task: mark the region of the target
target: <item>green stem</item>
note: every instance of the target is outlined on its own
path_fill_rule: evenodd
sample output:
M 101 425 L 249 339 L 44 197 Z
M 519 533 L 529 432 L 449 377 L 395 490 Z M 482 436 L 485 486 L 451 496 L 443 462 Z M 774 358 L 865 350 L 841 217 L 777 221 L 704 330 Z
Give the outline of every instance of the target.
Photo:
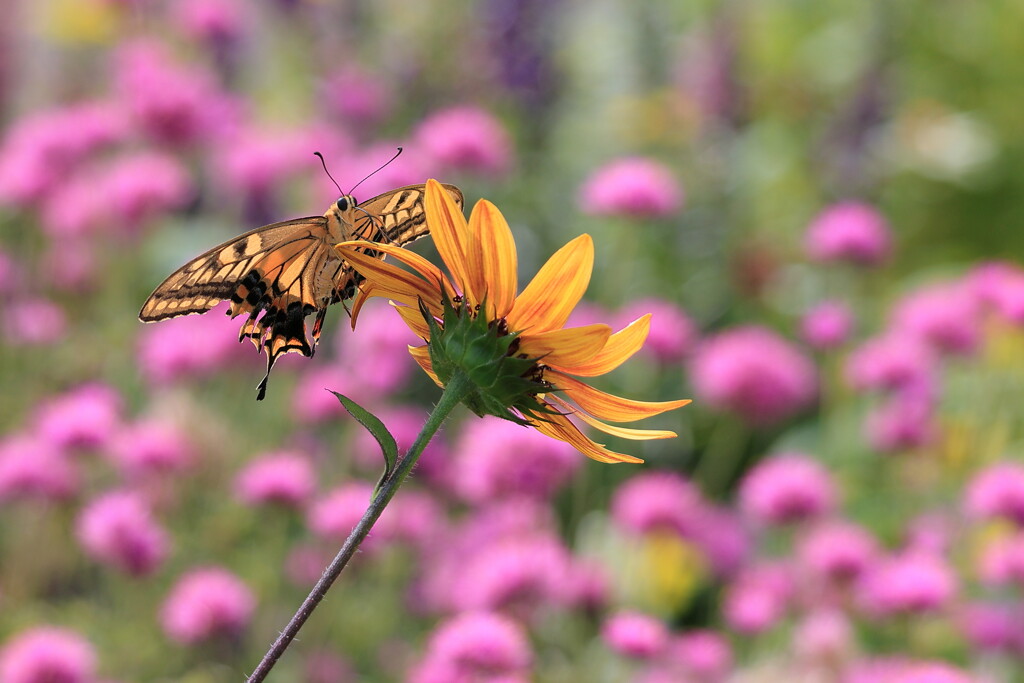
M 450 413 L 469 393 L 470 381 L 461 371 L 452 377 L 409 451 L 403 458 L 391 476 L 382 482 L 360 521 L 347 538 L 340 550 L 284 629 L 264 656 L 259 665 L 248 679 L 247 683 L 259 683 L 263 681 L 283 654 L 308 618 L 345 567 L 412 469 L 425 448 Z

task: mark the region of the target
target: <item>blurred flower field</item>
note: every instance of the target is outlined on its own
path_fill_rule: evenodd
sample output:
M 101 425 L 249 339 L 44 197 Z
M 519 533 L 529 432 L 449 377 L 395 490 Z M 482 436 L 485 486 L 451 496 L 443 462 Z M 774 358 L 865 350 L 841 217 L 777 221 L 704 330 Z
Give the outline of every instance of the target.
M 358 187 L 358 199 L 434 177 L 497 205 L 513 229 L 524 282 L 562 245 L 589 232 L 597 254 L 588 293 L 569 324 L 609 322 L 616 330 L 653 313 L 645 349 L 595 385 L 611 393 L 654 402 L 692 396 L 693 404 L 636 425 L 680 434 L 664 441 L 599 440 L 646 463 L 605 465 L 531 429 L 458 410 L 269 680 L 457 682 L 1024 682 L 1024 229 L 1024 132 L 1018 111 L 1024 98 L 1024 5 L 1010 0 L 864 3 L 512 0 L 335 2 L 331 0 L 10 0 L 0 39 L 0 683 L 242 680 L 254 667 L 362 514 L 384 465 L 377 445 L 326 390 L 339 391 L 375 411 L 407 449 L 440 394 L 407 351 L 421 342 L 384 301 L 368 302 L 354 332 L 342 306 L 332 306 L 316 358 L 283 357 L 262 403 L 254 398 L 265 364 L 221 309 L 143 326 L 136 314 L 153 287 L 182 263 L 234 235 L 273 221 L 322 213 L 338 196 L 313 153 L 318 150 L 345 191 L 403 147 L 403 155 Z M 411 248 L 438 263 L 429 239 Z

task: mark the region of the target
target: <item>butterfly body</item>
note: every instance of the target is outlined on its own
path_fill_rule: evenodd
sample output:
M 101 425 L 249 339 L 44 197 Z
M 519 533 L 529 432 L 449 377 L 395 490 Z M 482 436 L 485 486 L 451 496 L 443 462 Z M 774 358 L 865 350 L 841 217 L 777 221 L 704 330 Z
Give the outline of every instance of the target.
M 423 203 L 424 185 L 414 185 L 393 190 L 360 204 L 350 195 L 341 196 L 323 215 L 294 219 L 258 228 L 211 249 L 178 269 L 157 287 L 145 303 L 138 317 L 146 323 L 189 314 L 206 312 L 225 299 L 231 301 L 228 316 L 248 315 L 241 327 L 239 340 L 247 338 L 268 356 L 267 375 L 260 384 L 257 399 L 263 399 L 270 370 L 281 355 L 292 352 L 312 357 L 317 345 L 328 305 L 353 297 L 362 278 L 332 248 L 339 242 L 358 239 L 404 245 L 427 234 Z M 305 317 L 316 312 L 311 344 L 306 335 Z M 454 186 L 445 186 L 461 208 L 463 194 Z

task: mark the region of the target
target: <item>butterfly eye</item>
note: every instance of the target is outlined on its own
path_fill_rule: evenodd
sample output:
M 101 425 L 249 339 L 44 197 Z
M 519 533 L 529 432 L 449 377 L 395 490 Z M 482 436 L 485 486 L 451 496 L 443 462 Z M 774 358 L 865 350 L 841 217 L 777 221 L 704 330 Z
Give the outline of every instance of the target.
M 347 196 L 342 196 L 337 200 L 336 205 L 339 211 L 345 212 L 350 208 L 350 204 L 349 200 Z

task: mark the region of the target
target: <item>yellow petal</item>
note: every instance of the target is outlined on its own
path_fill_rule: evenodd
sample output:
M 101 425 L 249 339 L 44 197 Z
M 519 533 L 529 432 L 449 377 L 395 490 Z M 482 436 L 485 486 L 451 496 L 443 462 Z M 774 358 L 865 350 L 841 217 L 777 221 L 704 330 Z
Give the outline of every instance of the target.
M 473 288 L 475 280 L 472 270 L 472 261 L 479 261 L 479 249 L 475 237 L 470 231 L 464 215 L 450 195 L 437 180 L 429 179 L 426 184 L 425 207 L 427 224 L 438 252 L 465 297 L 475 303 L 479 301 Z
M 489 320 L 497 320 L 507 316 L 515 301 L 517 290 L 517 257 L 516 246 L 510 229 L 502 214 L 492 203 L 486 200 L 482 200 L 476 204 L 469 220 L 470 230 L 476 234 L 479 242 L 486 290 L 481 294 L 486 298 L 488 307 L 487 314 Z
M 642 419 L 684 406 L 690 403 L 690 399 L 660 402 L 647 402 L 630 400 L 603 392 L 575 379 L 553 370 L 545 371 L 545 377 L 559 390 L 563 391 L 583 410 L 597 417 L 616 422 L 622 422 Z
M 441 314 L 441 296 L 438 282 L 431 282 L 408 271 L 387 263 L 360 250 L 349 247 L 347 242 L 336 246 L 337 250 L 349 264 L 365 278 L 372 288 L 373 295 L 386 297 L 411 306 L 417 306 L 420 299 L 434 312 Z M 395 258 L 404 260 L 407 255 Z M 437 271 L 439 276 L 444 277 Z
M 430 329 L 421 312 L 417 307 L 399 305 L 392 301 L 391 304 L 402 318 L 410 329 L 418 336 L 425 341 L 429 341 L 430 337 Z
M 544 332 L 562 327 L 588 286 L 593 265 L 594 253 L 593 242 L 589 235 L 584 234 L 568 243 L 551 257 L 516 300 L 507 318 L 510 330 L 517 331 Z
M 416 347 L 410 346 L 408 347 L 410 354 L 425 372 L 438 386 L 444 388 L 442 384 L 432 369 L 432 365 L 428 346 L 424 345 Z
M 361 255 L 363 260 L 370 256 L 366 251 L 370 249 L 390 256 L 411 268 L 430 284 L 443 283 L 449 296 L 453 295 L 454 291 L 443 272 L 437 266 L 418 254 L 393 244 L 375 243 L 360 240 L 340 243 L 334 246 L 337 252 L 348 261 L 351 254 L 357 258 Z M 373 257 L 380 262 L 384 259 Z
M 546 365 L 580 364 L 593 357 L 603 349 L 611 335 L 611 328 L 601 323 L 586 326 L 560 329 L 535 335 L 526 333 L 520 337 L 520 343 L 517 353 L 538 360 Z
M 607 424 L 592 417 L 553 394 L 547 396 L 546 400 L 553 402 L 565 411 L 572 414 L 596 429 L 613 436 L 634 440 L 651 440 L 673 438 L 677 437 L 676 433 L 669 430 L 646 430 L 626 428 Z
M 623 329 L 611 335 L 605 347 L 593 357 L 581 363 L 575 364 L 557 364 L 553 362 L 547 363 L 553 366 L 557 365 L 557 370 L 570 375 L 588 377 L 603 375 L 616 368 L 633 355 L 642 347 L 649 333 L 651 314 L 646 314 Z
M 545 414 L 542 419 L 530 419 L 531 424 L 542 434 L 569 444 L 588 457 L 601 462 L 610 463 L 626 462 L 635 463 L 642 463 L 642 459 L 632 456 L 611 451 L 598 444 L 587 437 L 567 418 L 559 414 Z

